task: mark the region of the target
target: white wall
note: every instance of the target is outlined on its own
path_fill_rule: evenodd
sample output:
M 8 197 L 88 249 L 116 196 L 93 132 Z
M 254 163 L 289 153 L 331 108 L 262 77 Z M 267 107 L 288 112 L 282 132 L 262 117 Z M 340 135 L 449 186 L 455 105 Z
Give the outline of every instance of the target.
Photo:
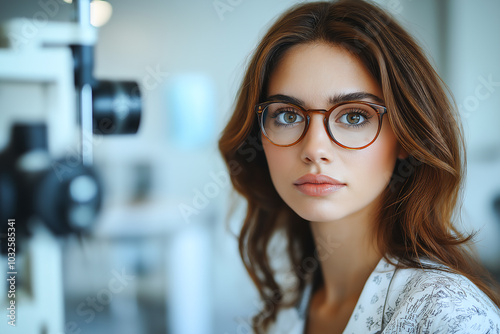
M 499 217 L 495 215 L 492 209 L 492 196 L 500 196 L 500 40 L 499 36 L 500 28 L 500 2 L 493 0 L 472 1 L 462 0 L 450 1 L 447 45 L 448 65 L 447 82 L 453 92 L 463 119 L 468 149 L 468 174 L 464 203 L 465 221 L 475 229 L 482 229 L 477 238 L 479 242 L 478 249 L 484 261 L 498 268 L 500 255 L 500 224 Z

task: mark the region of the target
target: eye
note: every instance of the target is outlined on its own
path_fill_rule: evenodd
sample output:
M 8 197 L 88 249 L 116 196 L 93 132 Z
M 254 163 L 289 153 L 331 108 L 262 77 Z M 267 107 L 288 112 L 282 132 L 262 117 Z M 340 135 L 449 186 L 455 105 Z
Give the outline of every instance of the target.
M 338 119 L 339 122 L 348 125 L 353 125 L 351 126 L 359 125 L 363 124 L 367 119 L 365 115 L 362 114 L 364 113 L 352 111 L 344 114 Z
M 276 118 L 279 123 L 288 124 L 292 124 L 296 123 L 301 122 L 303 121 L 303 117 L 297 113 L 292 111 L 282 111 L 284 112 L 279 112 L 279 113 L 276 117 Z
M 340 117 L 340 121 L 343 123 L 349 124 L 351 125 L 355 125 L 363 123 L 365 121 L 365 117 L 359 113 L 355 112 L 351 112 L 346 114 L 345 114 Z

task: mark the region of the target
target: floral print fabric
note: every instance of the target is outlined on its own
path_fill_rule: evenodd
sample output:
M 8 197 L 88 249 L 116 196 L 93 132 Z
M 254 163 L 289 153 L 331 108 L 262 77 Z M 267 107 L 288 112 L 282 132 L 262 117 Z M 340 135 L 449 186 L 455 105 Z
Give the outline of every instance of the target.
M 464 276 L 435 269 L 397 269 L 382 258 L 367 280 L 352 314 L 345 329 L 343 334 L 380 333 L 386 334 L 401 333 L 437 334 L 444 333 L 477 333 L 500 334 L 500 309 L 476 286 Z M 276 322 L 271 327 L 269 334 L 303 334 L 305 330 L 305 321 L 307 314 L 307 308 L 311 295 L 312 287 L 308 285 L 303 294 L 302 299 L 298 307 L 280 311 Z M 421 262 L 438 267 L 430 261 Z

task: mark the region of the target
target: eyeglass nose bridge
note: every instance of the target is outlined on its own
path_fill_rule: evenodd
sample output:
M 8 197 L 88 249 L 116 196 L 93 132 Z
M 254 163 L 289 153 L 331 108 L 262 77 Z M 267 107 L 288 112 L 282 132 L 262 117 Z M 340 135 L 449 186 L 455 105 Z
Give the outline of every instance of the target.
M 325 114 L 329 111 L 325 109 L 309 109 L 305 111 L 308 113 L 320 113 Z
M 307 109 L 309 110 L 304 110 L 306 114 L 306 118 L 307 120 L 306 125 L 300 138 L 297 142 L 301 141 L 306 135 L 308 131 L 311 122 L 310 117 L 311 114 L 323 114 L 323 122 L 324 128 L 329 138 L 335 142 L 341 145 L 333 136 L 330 129 L 329 128 L 328 122 L 328 118 L 332 110 L 332 109 L 328 110 L 324 109 Z

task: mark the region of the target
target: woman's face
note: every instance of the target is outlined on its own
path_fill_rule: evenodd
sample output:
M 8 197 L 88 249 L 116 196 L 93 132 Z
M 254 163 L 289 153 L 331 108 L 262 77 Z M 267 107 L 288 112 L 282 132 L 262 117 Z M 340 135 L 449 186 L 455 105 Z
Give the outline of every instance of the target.
M 385 116 L 380 133 L 376 141 L 366 148 L 359 150 L 350 150 L 343 148 L 331 141 L 324 127 L 323 114 L 312 113 L 308 131 L 302 141 L 290 147 L 280 147 L 273 144 L 263 136 L 262 141 L 272 180 L 277 191 L 290 208 L 303 218 L 310 221 L 327 222 L 339 220 L 344 218 L 371 217 L 381 204 L 377 201 L 389 182 L 397 159 L 405 157 Z M 331 101 L 340 99 L 347 94 L 361 93 L 362 101 L 384 103 L 381 89 L 373 77 L 359 60 L 340 47 L 319 42 L 297 45 L 288 50 L 271 75 L 268 87 L 268 99 L 272 99 L 276 95 L 284 95 L 302 101 L 304 109 L 329 109 L 333 106 Z

